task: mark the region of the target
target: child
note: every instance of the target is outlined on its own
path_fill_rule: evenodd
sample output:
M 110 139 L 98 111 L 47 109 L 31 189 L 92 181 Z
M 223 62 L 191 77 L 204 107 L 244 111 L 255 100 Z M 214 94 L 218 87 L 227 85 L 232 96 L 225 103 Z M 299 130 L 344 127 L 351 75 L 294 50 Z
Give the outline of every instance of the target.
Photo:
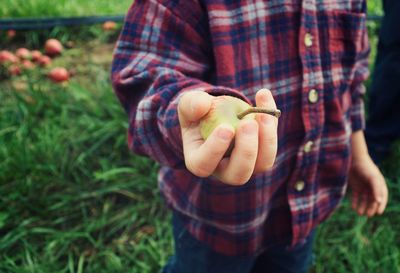
M 362 95 L 364 91 L 363 83 L 368 73 L 367 60 L 369 48 L 365 23 L 365 1 L 305 0 L 245 1 L 203 0 L 135 0 L 128 14 L 114 54 L 112 78 L 116 93 L 129 116 L 128 144 L 135 153 L 149 156 L 160 163 L 159 187 L 173 213 L 175 255 L 164 268 L 164 272 L 189 273 L 306 272 L 310 262 L 313 236 L 316 227 L 332 213 L 344 196 L 348 179 L 351 188 L 353 208 L 361 215 L 371 216 L 383 213 L 387 200 L 387 188 L 383 177 L 368 155 L 362 131 L 364 125 Z M 273 116 L 258 114 L 255 120 L 242 120 L 235 131 L 230 124 L 221 124 L 204 142 L 199 132 L 199 122 L 213 106 L 215 97 L 222 95 L 234 96 L 258 106 L 283 111 L 279 121 Z M 223 157 L 232 140 L 236 143 L 230 157 Z

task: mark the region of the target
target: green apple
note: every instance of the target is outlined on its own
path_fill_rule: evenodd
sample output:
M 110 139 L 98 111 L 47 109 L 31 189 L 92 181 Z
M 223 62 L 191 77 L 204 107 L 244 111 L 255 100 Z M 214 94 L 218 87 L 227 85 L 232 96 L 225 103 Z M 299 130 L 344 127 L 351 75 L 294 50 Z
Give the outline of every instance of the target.
M 261 113 L 273 115 L 279 118 L 280 114 L 280 110 L 271 110 L 259 107 L 253 107 L 244 101 L 238 98 L 230 96 L 217 96 L 214 100 L 208 113 L 201 119 L 200 124 L 200 133 L 203 139 L 207 139 L 214 129 L 221 124 L 229 124 L 236 130 L 238 124 L 241 119 L 255 119 L 255 113 Z M 233 147 L 232 144 L 228 151 L 228 155 Z

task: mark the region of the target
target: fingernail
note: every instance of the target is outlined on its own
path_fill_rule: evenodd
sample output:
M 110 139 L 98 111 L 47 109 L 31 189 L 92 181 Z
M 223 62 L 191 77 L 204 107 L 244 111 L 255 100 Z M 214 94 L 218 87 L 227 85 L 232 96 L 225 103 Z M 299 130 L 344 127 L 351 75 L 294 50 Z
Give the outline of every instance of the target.
M 263 102 L 267 102 L 268 93 L 272 92 L 268 89 L 264 88 L 264 89 L 259 90 L 263 92 L 263 94 L 262 98 Z
M 261 88 L 263 89 L 258 90 L 265 93 L 270 92 L 271 92 L 270 89 L 266 88 Z
M 261 98 L 261 103 L 266 104 L 268 101 L 267 93 L 268 94 L 267 92 L 263 92 L 265 93 L 261 96 L 260 100 Z
M 244 124 L 242 129 L 245 134 L 247 134 L 252 135 L 250 134 L 255 134 L 257 130 L 257 125 L 255 121 L 250 121 Z

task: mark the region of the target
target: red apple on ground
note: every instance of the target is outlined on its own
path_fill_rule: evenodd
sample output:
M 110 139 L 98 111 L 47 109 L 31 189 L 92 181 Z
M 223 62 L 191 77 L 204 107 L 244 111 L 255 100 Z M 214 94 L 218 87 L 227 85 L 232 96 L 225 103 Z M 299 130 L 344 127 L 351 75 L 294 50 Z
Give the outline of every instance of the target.
M 12 76 L 16 76 L 21 74 L 21 67 L 20 69 L 19 65 L 15 64 L 12 64 L 8 69 L 9 74 Z
M 111 31 L 116 29 L 117 25 L 116 22 L 112 21 L 108 21 L 104 22 L 102 26 L 103 30 L 107 31 Z
M 21 62 L 23 68 L 26 69 L 30 70 L 35 68 L 35 64 L 29 60 L 23 60 L 22 63 Z
M 27 60 L 31 59 L 31 53 L 28 49 L 24 48 L 18 48 L 15 55 L 22 60 Z
M 45 46 L 45 53 L 50 56 L 53 57 L 62 53 L 63 49 L 61 42 L 56 39 L 50 39 L 46 41 Z
M 43 56 L 41 52 L 38 50 L 35 50 L 31 51 L 31 53 L 32 61 L 37 62 L 38 62 L 41 57 Z
M 18 58 L 12 53 L 11 52 L 6 50 L 2 50 L 1 52 L 0 50 L 0 64 L 10 63 L 14 63 L 18 62 Z
M 58 67 L 54 68 L 49 72 L 48 77 L 53 81 L 59 83 L 63 82 L 68 81 L 69 77 L 69 73 L 65 68 L 61 67 Z
M 38 59 L 37 63 L 41 66 L 44 67 L 48 66 L 52 62 L 51 58 L 45 55 L 43 55 Z
M 10 39 L 14 38 L 16 35 L 16 31 L 14 30 L 8 30 L 7 33 L 7 37 Z

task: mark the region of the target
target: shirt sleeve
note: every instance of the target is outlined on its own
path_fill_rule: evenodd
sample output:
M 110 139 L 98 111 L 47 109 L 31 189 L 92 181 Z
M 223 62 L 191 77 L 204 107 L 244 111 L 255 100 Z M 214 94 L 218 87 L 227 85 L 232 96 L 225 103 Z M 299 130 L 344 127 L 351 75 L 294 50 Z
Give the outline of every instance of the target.
M 128 143 L 131 150 L 138 154 L 148 156 L 163 165 L 174 167 L 184 166 L 181 135 L 177 111 L 177 105 L 180 97 L 184 92 L 198 90 L 215 94 L 228 94 L 246 99 L 234 89 L 210 84 L 210 73 L 212 69 L 213 57 L 207 22 L 207 17 L 201 7 L 193 1 L 136 0 L 130 9 L 125 19 L 124 25 L 114 51 L 112 70 L 112 80 L 114 89 L 118 98 L 129 116 Z
M 350 110 L 352 129 L 353 132 L 364 129 L 365 125 L 364 96 L 366 92 L 364 81 L 368 78 L 369 74 L 369 64 L 368 60 L 370 51 L 370 46 L 368 38 L 368 32 L 365 26 L 361 38 L 359 41 L 359 46 L 360 48 L 355 65 L 355 70 L 354 77 L 353 81 L 351 85 L 351 90 L 352 106 Z

